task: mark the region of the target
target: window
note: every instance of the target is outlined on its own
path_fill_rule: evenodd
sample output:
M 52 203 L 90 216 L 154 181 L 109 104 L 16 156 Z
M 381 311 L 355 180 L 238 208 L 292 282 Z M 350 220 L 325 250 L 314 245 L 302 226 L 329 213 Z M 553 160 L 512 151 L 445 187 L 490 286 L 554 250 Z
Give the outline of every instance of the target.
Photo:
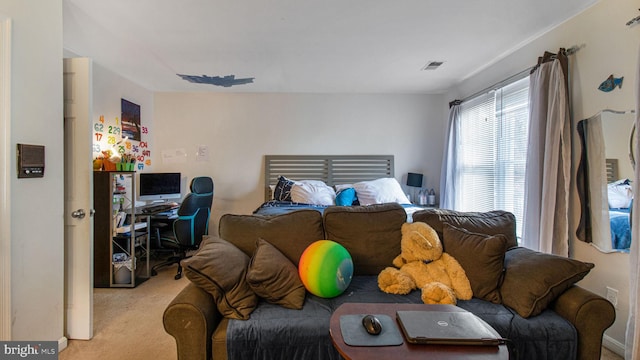
M 459 192 L 456 196 L 461 211 L 479 211 L 502 210 L 512 212 L 516 217 L 518 239 L 522 234 L 524 203 L 524 190 L 529 110 L 528 108 L 529 78 L 525 77 L 488 93 L 480 95 L 464 102 L 460 106 L 460 118 L 458 134 L 458 153 L 457 180 Z

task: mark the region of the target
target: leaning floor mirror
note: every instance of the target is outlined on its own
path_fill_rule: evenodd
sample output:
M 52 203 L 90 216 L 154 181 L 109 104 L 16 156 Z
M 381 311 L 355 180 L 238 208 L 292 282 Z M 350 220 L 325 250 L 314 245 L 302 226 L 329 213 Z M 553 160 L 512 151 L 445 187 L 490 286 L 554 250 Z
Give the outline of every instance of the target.
M 603 110 L 592 117 L 578 122 L 578 131 L 581 142 L 581 155 L 577 174 L 578 190 L 581 207 L 581 216 L 579 226 L 576 232 L 578 239 L 588 242 L 601 251 L 606 252 L 628 252 L 631 244 L 631 210 L 633 199 L 632 183 L 635 161 L 635 129 L 634 125 L 635 115 L 633 111 L 625 111 Z

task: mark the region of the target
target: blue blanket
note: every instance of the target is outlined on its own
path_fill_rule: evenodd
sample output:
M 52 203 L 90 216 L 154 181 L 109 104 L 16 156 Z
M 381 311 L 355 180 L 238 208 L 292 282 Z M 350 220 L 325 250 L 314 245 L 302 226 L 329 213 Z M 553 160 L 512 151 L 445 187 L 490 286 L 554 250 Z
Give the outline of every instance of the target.
M 630 212 L 630 209 L 627 208 L 623 209 L 610 209 L 609 213 L 610 215 L 610 223 L 612 244 L 612 248 L 626 252 L 628 252 L 631 244 Z
M 283 201 L 271 200 L 260 205 L 257 209 L 253 211 L 253 214 L 269 216 L 288 213 L 292 211 L 304 209 L 311 209 L 319 211 L 322 214 L 326 208 L 337 205 L 318 205 L 299 203 L 288 201 Z M 413 212 L 424 209 L 412 204 L 400 204 L 407 212 L 408 217 L 407 221 L 411 221 Z
M 329 331 L 330 315 L 340 304 L 349 302 L 408 303 L 421 303 L 419 290 L 406 295 L 394 295 L 381 292 L 377 285 L 377 276 L 356 276 L 343 294 L 335 298 L 325 299 L 307 294 L 303 310 L 292 310 L 261 301 L 248 320 L 229 320 L 227 328 L 227 349 L 228 359 L 311 359 L 335 360 L 342 359 L 331 343 Z M 510 357 L 516 359 L 575 359 L 577 355 L 577 333 L 572 324 L 551 310 L 545 310 L 540 315 L 526 319 L 522 318 L 514 311 L 504 306 L 473 298 L 468 301 L 459 301 L 457 305 L 462 308 L 471 311 L 489 324 L 502 336 L 513 341 L 509 346 Z
M 313 209 L 318 211 L 322 213 L 329 206 L 306 204 L 302 203 L 298 203 L 287 201 L 282 201 L 272 200 L 262 204 L 255 210 L 254 210 L 253 214 L 264 215 L 278 215 L 286 213 L 297 210 L 306 209 Z

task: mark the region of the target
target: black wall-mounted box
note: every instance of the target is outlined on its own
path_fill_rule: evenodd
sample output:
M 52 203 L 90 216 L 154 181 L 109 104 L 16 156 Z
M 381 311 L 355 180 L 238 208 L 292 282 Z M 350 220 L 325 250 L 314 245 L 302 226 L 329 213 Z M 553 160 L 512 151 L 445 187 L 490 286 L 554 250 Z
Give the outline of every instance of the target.
M 41 145 L 37 145 L 17 144 L 17 168 L 18 178 L 40 178 L 44 176 L 45 162 L 45 147 Z

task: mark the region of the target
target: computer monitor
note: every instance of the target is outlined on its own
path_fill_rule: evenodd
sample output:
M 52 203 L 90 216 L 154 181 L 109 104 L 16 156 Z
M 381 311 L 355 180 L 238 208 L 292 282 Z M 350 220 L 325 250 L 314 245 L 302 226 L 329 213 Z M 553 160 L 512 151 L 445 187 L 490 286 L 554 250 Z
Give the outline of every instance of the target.
M 181 173 L 140 173 L 139 178 L 139 195 L 138 199 L 141 201 L 164 201 L 170 199 L 181 199 Z

